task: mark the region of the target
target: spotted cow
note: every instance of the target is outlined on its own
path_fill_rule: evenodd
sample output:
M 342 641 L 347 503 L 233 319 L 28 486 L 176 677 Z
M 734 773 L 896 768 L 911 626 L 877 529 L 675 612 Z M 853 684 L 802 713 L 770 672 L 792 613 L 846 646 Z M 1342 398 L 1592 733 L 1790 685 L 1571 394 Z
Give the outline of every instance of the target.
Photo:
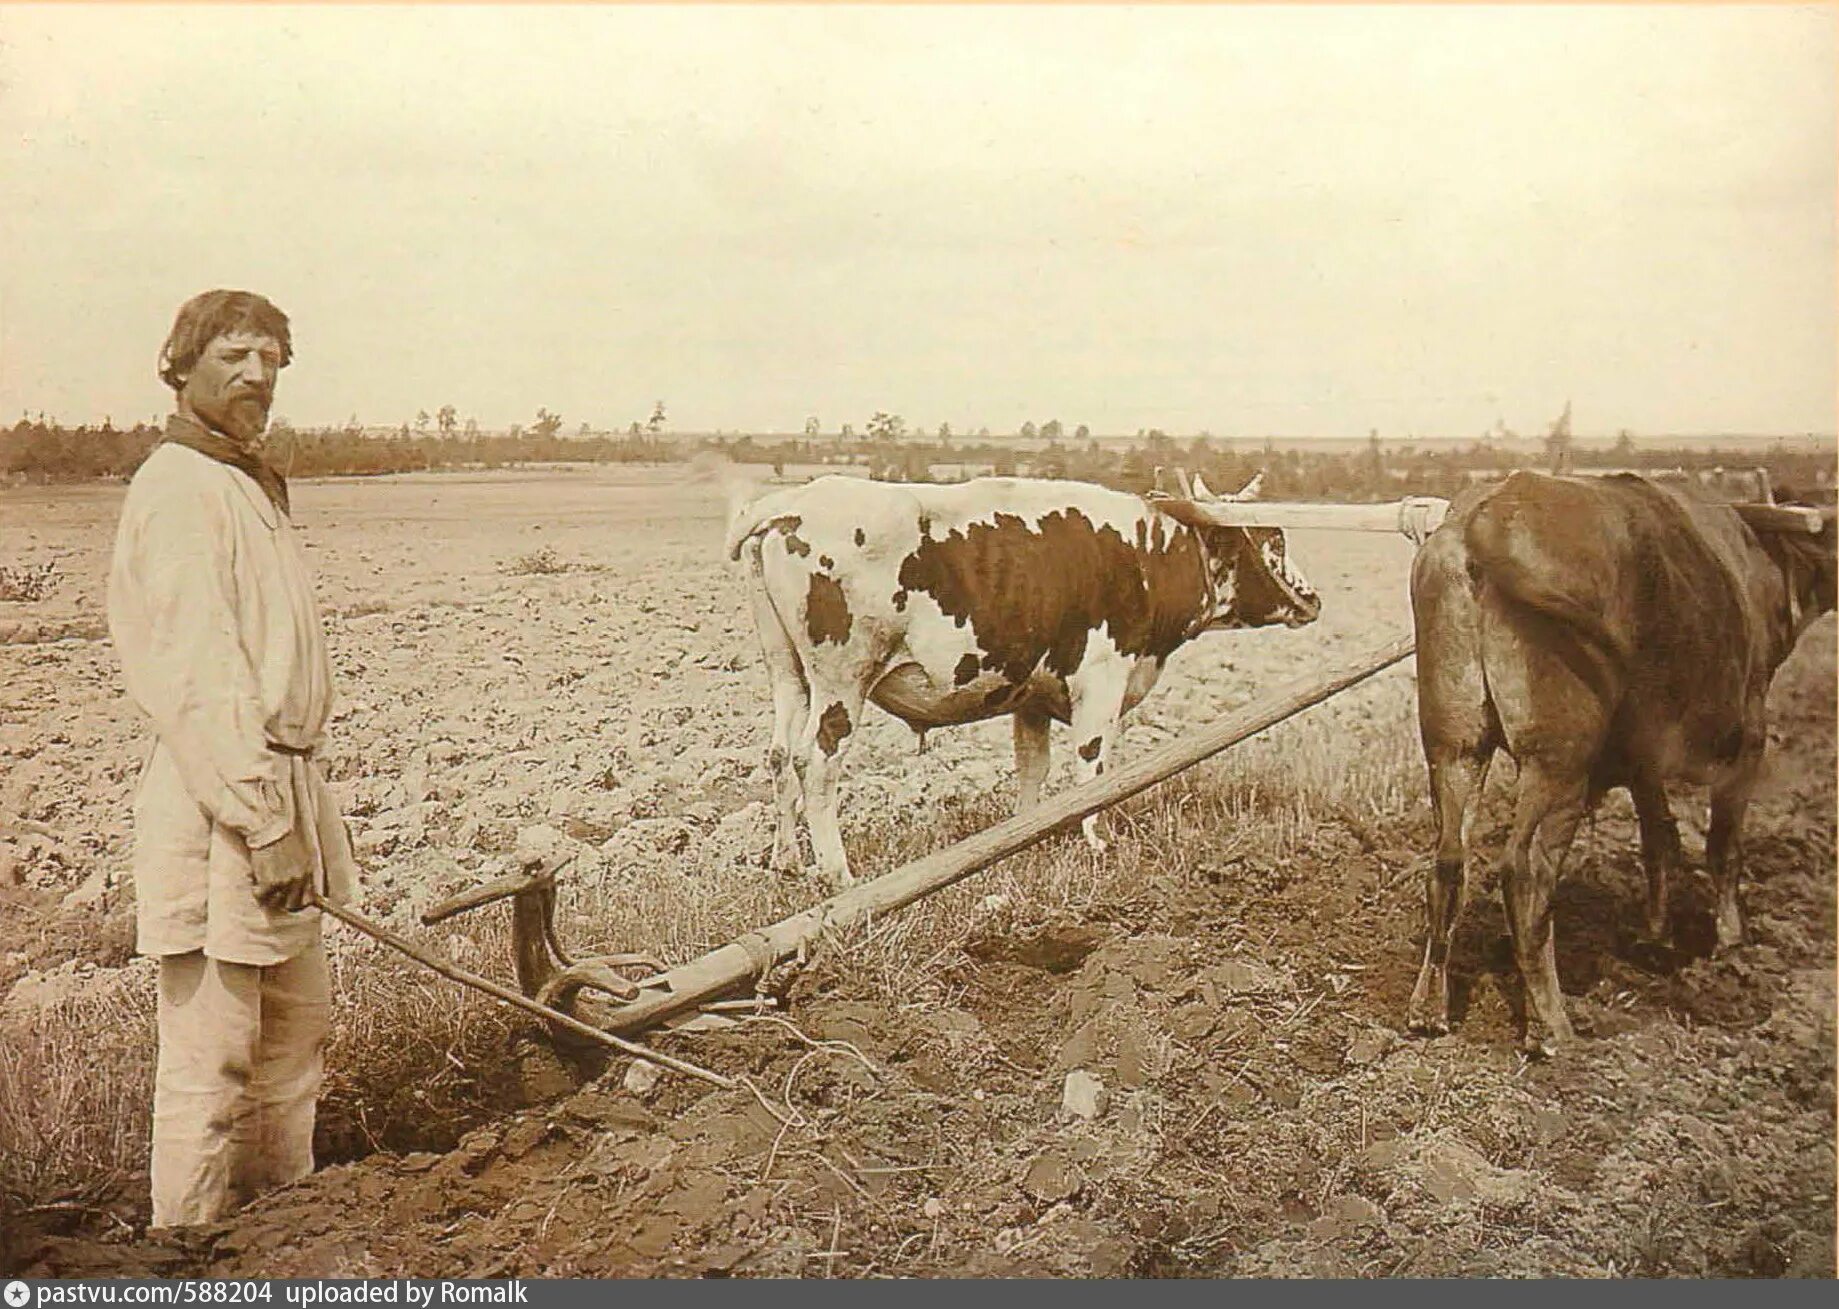
M 1123 715 L 1152 689 L 1172 651 L 1207 629 L 1308 624 L 1320 613 L 1319 597 L 1287 558 L 1281 530 L 1213 527 L 1176 505 L 1076 482 L 991 477 L 954 485 L 892 484 L 829 476 L 761 498 L 734 514 L 726 541 L 730 558 L 747 560 L 751 606 L 771 678 L 776 722 L 770 756 L 776 795 L 775 865 L 790 869 L 799 863 L 795 821 L 801 798 L 819 872 L 847 884 L 851 879 L 836 813 L 838 771 L 869 700 L 919 731 L 1011 715 L 1022 809 L 1036 804 L 1047 769 L 1049 721 L 1071 725 L 1082 778 L 1103 774 Z M 1086 840 L 1102 850 L 1095 819 L 1087 819 Z

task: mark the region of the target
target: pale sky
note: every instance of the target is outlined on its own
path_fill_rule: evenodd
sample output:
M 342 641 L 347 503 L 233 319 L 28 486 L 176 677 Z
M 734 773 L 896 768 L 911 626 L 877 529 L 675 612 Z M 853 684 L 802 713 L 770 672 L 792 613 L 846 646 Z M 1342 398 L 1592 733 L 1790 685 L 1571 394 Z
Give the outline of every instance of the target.
M 70 421 L 150 418 L 169 407 L 153 359 L 180 301 L 213 285 L 261 290 L 292 316 L 297 354 L 275 408 L 298 424 L 400 422 L 449 402 L 490 428 L 528 421 L 545 405 L 575 424 L 622 428 L 662 397 L 677 429 L 797 430 L 814 413 L 828 429 L 885 408 L 919 424 L 1001 432 L 1054 417 L 1101 432 L 1474 436 L 1497 420 L 1534 432 L 1571 399 L 1579 433 L 1826 432 L 1836 426 L 1836 8 L 968 7 L 0 7 L 0 424 L 41 410 Z

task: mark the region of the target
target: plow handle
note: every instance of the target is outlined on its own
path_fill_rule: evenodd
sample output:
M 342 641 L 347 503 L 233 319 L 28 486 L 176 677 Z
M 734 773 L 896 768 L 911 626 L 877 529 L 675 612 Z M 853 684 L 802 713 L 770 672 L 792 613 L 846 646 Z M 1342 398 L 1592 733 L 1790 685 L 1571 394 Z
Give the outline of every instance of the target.
M 422 925 L 433 926 L 447 919 L 552 883 L 556 873 L 573 858 L 568 855 L 552 855 L 534 869 L 508 874 L 459 893 L 435 904 L 420 915 Z

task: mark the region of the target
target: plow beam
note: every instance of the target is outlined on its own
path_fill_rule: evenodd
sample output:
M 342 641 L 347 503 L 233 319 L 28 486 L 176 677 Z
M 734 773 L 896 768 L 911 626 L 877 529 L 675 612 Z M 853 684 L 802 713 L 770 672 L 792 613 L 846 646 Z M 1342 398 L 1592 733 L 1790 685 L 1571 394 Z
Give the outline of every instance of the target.
M 695 960 L 640 982 L 637 998 L 597 1016 L 607 1031 L 629 1034 L 647 1029 L 754 981 L 783 960 L 794 957 L 826 934 L 909 905 L 1048 837 L 1058 829 L 1118 803 L 1370 677 L 1414 653 L 1414 639 L 1405 634 L 1331 672 L 1295 682 L 1263 696 L 1199 732 L 1047 799 L 1034 809 L 868 881 L 859 883 L 796 915 L 750 933 Z

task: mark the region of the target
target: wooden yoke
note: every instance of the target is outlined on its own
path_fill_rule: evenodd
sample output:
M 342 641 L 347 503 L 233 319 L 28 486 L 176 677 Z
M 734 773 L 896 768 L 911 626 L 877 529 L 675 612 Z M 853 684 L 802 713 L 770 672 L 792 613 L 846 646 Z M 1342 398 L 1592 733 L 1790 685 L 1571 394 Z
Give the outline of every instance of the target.
M 1156 509 L 1192 526 L 1251 527 L 1399 533 L 1419 544 L 1440 524 L 1448 512 L 1449 502 L 1439 497 L 1419 496 L 1388 503 L 1362 504 L 1204 500 L 1151 497 Z
M 1802 506 L 1744 503 L 1730 505 L 1751 529 L 1758 532 L 1783 532 L 1819 535 L 1823 530 L 1828 518 L 1820 509 Z

